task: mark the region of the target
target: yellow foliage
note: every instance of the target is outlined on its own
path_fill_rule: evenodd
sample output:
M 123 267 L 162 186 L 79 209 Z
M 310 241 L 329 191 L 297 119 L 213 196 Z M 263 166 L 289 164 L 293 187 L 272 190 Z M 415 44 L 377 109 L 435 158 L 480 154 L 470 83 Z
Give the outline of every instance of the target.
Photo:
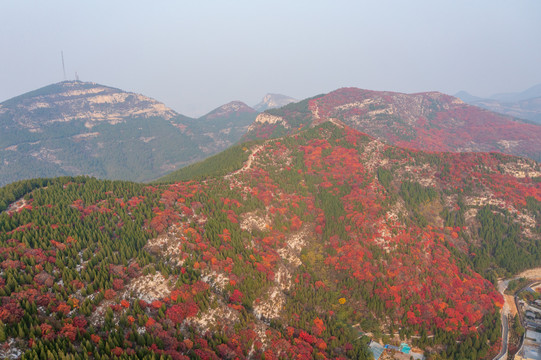
M 70 297 L 67 302 L 68 304 L 72 305 L 73 308 L 79 308 L 79 300 L 76 298 L 74 298 Z

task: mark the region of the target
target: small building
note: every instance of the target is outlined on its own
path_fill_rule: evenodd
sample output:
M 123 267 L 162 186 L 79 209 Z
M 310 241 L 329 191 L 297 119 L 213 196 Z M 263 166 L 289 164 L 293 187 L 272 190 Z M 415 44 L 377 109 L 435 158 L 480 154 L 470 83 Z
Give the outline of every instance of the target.
M 404 343 L 403 342 L 400 346 L 400 351 L 405 354 L 409 354 L 411 352 L 411 348 L 408 344 Z
M 527 329 L 526 332 L 523 345 L 519 352 L 515 355 L 515 359 L 520 360 L 534 360 L 541 359 L 541 333 L 534 331 L 530 329 Z
M 525 313 L 525 317 L 528 319 L 535 319 L 535 317 L 536 317 L 534 312 L 530 310 L 526 310 Z
M 374 341 L 371 341 L 369 345 L 369 349 L 372 353 L 375 360 L 378 360 L 381 355 L 384 351 L 385 350 L 384 346 Z

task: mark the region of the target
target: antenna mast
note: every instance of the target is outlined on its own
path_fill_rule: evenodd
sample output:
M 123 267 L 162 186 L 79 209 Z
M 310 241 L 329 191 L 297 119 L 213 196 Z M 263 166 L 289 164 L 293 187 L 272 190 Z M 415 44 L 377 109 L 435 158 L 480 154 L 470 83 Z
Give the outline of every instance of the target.
M 65 66 L 64 60 L 63 51 L 61 51 L 62 65 L 63 69 L 64 81 L 66 81 L 67 80 Z

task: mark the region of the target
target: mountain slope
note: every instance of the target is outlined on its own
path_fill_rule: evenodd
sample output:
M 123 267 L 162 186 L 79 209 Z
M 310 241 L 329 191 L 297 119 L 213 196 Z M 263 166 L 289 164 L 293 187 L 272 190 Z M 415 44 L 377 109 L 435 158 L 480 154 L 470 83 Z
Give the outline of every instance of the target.
M 499 350 L 501 297 L 489 279 L 540 264 L 541 168 L 533 161 L 500 154 L 472 153 L 427 153 L 390 146 L 350 128 L 328 122 L 280 139 L 248 144 L 239 149 L 246 160 L 242 167 L 224 176 L 154 186 L 80 178 L 63 178 L 6 189 L 29 194 L 0 215 L 0 336 L 5 335 L 9 347 L 23 352 L 28 359 L 66 354 L 82 359 L 81 352 L 144 357 L 163 355 L 177 359 L 200 358 L 321 358 L 370 358 L 365 345 L 371 338 L 397 344 L 404 340 L 445 359 L 491 359 Z
M 350 88 L 343 88 L 330 93 L 260 114 L 250 129 L 246 139 L 276 137 L 332 119 L 338 121 L 390 143 L 411 148 L 433 151 L 498 151 L 510 154 L 530 157 L 537 160 L 541 159 L 541 126 L 523 122 L 517 119 L 487 111 L 464 103 L 459 99 L 439 93 L 404 94 L 391 92 L 381 92 Z
M 538 97 L 514 102 L 491 99 L 483 99 L 481 98 L 473 100 L 463 100 L 472 105 L 480 107 L 491 111 L 510 116 L 531 121 L 537 124 L 541 124 L 541 97 Z
M 0 108 L 0 185 L 26 178 L 85 174 L 105 178 L 144 181 L 153 179 L 182 166 L 204 158 L 224 149 L 238 140 L 255 117 L 255 111 L 242 109 L 235 115 L 236 110 L 221 112 L 199 119 L 193 119 L 180 115 L 153 99 L 140 95 L 92 83 L 69 81 L 51 85 L 3 102 Z
M 197 139 L 199 144 L 199 148 L 207 154 L 214 154 L 228 148 L 239 140 L 246 133 L 249 126 L 255 119 L 257 115 L 257 111 L 240 101 L 234 101 L 221 106 L 207 114 L 197 119 L 193 119 L 185 121 L 188 126 L 188 131 L 194 134 L 198 134 Z

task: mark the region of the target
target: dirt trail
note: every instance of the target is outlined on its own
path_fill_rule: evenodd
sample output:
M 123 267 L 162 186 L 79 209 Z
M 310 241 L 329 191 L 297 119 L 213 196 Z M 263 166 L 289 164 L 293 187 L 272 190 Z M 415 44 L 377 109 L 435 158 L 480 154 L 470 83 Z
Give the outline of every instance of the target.
M 265 145 L 258 145 L 253 149 L 251 154 L 250 154 L 248 159 L 241 169 L 235 171 L 225 176 L 226 179 L 230 179 L 233 176 L 237 175 L 250 169 L 255 158 L 256 153 L 260 151 L 263 147 Z
M 322 119 L 320 115 L 319 114 L 319 108 L 317 104 L 316 104 L 314 109 L 312 111 L 312 115 L 314 119 L 314 125 L 320 124 L 324 122 L 325 119 Z M 327 120 L 340 128 L 344 128 L 344 124 L 342 123 L 338 120 L 334 118 L 329 118 L 325 120 Z
M 517 278 L 521 278 L 522 277 L 533 280 L 541 280 L 541 267 L 537 268 L 535 268 L 527 270 L 521 273 L 517 276 Z

